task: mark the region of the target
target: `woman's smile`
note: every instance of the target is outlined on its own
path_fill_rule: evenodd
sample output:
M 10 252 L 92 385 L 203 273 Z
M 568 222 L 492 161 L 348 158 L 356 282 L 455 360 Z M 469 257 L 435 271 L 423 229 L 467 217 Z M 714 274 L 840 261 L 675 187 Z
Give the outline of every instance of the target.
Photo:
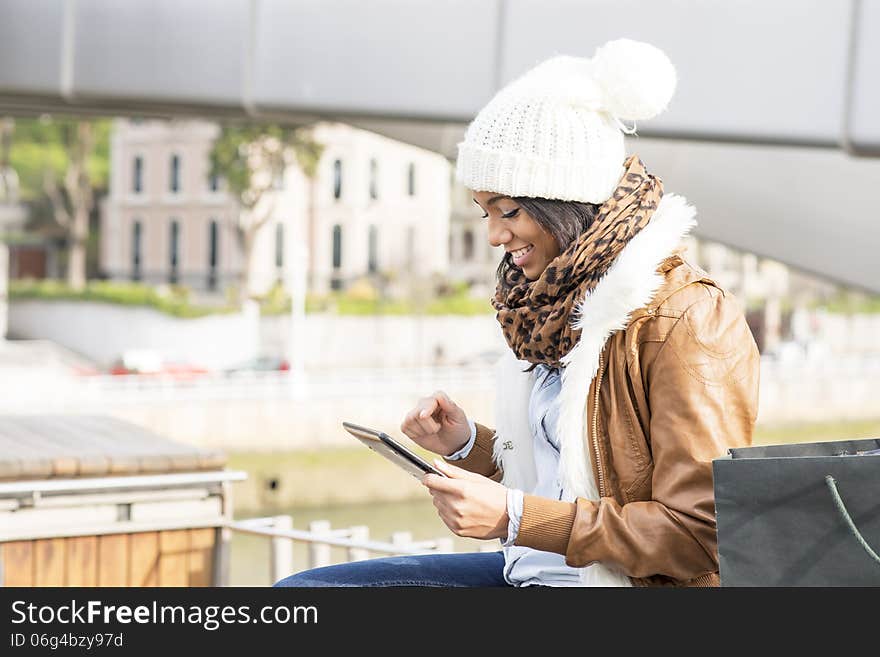
M 524 263 L 528 260 L 528 256 L 534 251 L 534 244 L 530 244 L 525 247 L 516 250 L 508 251 L 512 256 L 514 264 L 519 267 L 523 267 Z

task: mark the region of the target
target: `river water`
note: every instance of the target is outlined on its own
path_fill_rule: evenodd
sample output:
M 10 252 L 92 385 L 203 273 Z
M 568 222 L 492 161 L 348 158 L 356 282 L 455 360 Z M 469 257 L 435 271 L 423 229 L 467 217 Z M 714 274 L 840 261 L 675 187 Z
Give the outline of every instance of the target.
M 430 499 L 391 503 L 350 505 L 320 508 L 293 508 L 262 514 L 256 513 L 243 516 L 237 520 L 264 515 L 291 515 L 295 529 L 307 529 L 310 522 L 316 520 L 329 520 L 332 528 L 344 528 L 356 525 L 366 525 L 370 531 L 370 540 L 389 541 L 392 533 L 399 531 L 410 531 L 415 541 L 453 537 L 455 552 L 478 551 L 481 546 L 492 545 L 501 548 L 498 541 L 480 541 L 454 536 L 440 519 Z M 233 532 L 231 548 L 230 581 L 231 586 L 265 586 L 270 584 L 270 538 Z M 308 569 L 308 544 L 299 542 L 294 542 L 294 571 Z M 344 548 L 331 548 L 332 563 L 338 563 L 346 561 Z M 387 556 L 383 554 L 370 554 L 374 557 Z

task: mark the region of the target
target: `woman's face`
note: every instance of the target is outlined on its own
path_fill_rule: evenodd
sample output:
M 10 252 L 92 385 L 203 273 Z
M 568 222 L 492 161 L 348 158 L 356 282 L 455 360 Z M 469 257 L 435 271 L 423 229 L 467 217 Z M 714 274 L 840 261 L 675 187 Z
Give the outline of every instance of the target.
M 473 192 L 473 199 L 482 210 L 488 223 L 488 239 L 491 246 L 503 246 L 506 252 L 511 253 L 513 264 L 521 268 L 528 280 L 536 280 L 548 265 L 561 252 L 554 237 L 546 231 L 510 197 L 490 192 Z

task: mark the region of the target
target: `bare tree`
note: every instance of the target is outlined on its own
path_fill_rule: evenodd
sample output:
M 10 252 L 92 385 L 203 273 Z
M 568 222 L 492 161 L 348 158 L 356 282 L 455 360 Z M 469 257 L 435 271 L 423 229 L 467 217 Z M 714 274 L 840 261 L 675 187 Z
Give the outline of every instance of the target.
M 47 167 L 44 172 L 43 189 L 51 204 L 53 215 L 56 222 L 65 229 L 68 237 L 68 251 L 67 284 L 74 289 L 84 289 L 86 282 L 86 251 L 89 228 L 89 217 L 94 206 L 94 196 L 92 182 L 89 173 L 89 161 L 94 153 L 95 145 L 93 125 L 88 121 L 79 121 L 61 127 L 66 133 L 69 159 L 67 168 L 60 183 L 54 169 Z
M 11 166 L 11 160 L 10 156 L 12 139 L 14 130 L 14 120 L 10 118 L 0 118 L 0 205 L 4 202 L 12 203 L 17 202 L 17 192 L 18 186 L 14 171 Z
M 223 176 L 231 192 L 235 194 L 240 205 L 240 212 L 234 229 L 243 255 L 243 263 L 238 294 L 240 303 L 250 295 L 250 279 L 257 236 L 274 215 L 275 196 L 271 193 L 289 165 L 296 163 L 310 180 L 314 179 L 323 146 L 314 141 L 311 127 L 265 126 L 224 126 L 211 151 L 212 175 Z

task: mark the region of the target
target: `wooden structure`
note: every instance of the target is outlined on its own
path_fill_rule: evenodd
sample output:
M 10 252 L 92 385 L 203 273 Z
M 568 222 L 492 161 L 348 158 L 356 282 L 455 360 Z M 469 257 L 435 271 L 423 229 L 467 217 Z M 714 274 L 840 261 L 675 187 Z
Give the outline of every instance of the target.
M 196 586 L 225 585 L 228 568 L 228 525 L 232 518 L 230 481 L 244 479 L 244 474 L 224 470 L 225 455 L 179 444 L 130 423 L 107 417 L 85 416 L 0 416 L 0 584 L 7 586 Z

